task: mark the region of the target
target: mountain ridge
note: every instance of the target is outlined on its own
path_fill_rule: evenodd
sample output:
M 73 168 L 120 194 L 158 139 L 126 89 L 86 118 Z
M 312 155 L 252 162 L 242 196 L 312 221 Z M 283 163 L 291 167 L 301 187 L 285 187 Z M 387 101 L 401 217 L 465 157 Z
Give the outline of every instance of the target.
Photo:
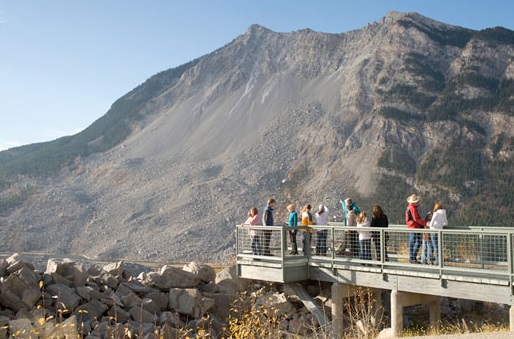
M 276 220 L 284 220 L 286 204 L 325 203 L 338 219 L 338 199 L 353 196 L 363 210 L 370 211 L 373 204 L 382 204 L 392 222 L 402 222 L 405 197 L 415 191 L 422 196 L 422 208 L 429 210 L 434 200 L 441 200 L 448 209 L 450 222 L 504 224 L 513 219 L 514 179 L 506 170 L 513 164 L 514 128 L 514 32 L 499 28 L 476 31 L 435 21 L 418 14 L 389 12 L 384 18 L 363 28 L 343 33 L 321 33 L 307 29 L 279 34 L 259 25 L 251 25 L 246 32 L 221 48 L 181 66 L 158 73 L 113 103 L 111 109 L 82 133 L 47 143 L 0 152 L 0 180 L 4 181 L 0 199 L 18 195 L 23 198 L 5 207 L 0 221 L 12 239 L 4 239 L 0 245 L 13 251 L 43 250 L 61 253 L 79 253 L 100 258 L 189 259 L 224 260 L 234 251 L 234 224 L 244 221 L 248 209 L 253 206 L 262 209 L 268 196 L 277 198 Z M 487 211 L 476 210 L 485 196 L 498 202 Z M 499 183 L 504 190 L 493 190 Z

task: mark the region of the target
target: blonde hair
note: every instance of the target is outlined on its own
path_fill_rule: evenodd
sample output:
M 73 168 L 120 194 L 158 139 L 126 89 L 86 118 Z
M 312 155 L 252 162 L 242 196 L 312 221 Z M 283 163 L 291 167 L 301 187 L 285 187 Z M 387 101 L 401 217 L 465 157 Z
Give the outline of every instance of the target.
M 362 212 L 357 216 L 356 220 L 358 223 L 367 221 L 367 216 L 366 212 Z
M 291 204 L 287 206 L 287 209 L 291 211 L 294 211 L 295 210 L 295 206 L 292 204 Z

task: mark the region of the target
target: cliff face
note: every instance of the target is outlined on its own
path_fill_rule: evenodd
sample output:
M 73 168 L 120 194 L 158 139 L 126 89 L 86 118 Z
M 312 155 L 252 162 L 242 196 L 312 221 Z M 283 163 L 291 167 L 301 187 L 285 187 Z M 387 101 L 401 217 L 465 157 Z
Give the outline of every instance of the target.
M 358 30 L 340 34 L 327 34 L 306 30 L 278 34 L 256 24 L 227 45 L 177 70 L 165 71 L 147 81 L 112 106 L 134 111 L 138 118 L 129 121 L 130 134 L 117 146 L 89 156 L 76 158 L 62 169 L 60 175 L 51 179 L 25 179 L 34 190 L 24 204 L 2 220 L 2 227 L 12 237 L 2 239 L 3 250 L 72 252 L 104 258 L 124 257 L 175 260 L 203 259 L 218 260 L 227 258 L 234 245 L 234 225 L 245 220 L 246 212 L 252 205 L 262 209 L 268 196 L 277 198 L 276 220 L 285 220 L 287 203 L 299 205 L 324 203 L 337 216 L 339 199 L 350 195 L 369 213 L 373 204 L 381 204 L 392 222 L 402 222 L 405 198 L 414 191 L 422 196 L 422 209 L 429 210 L 437 198 L 449 209 L 450 224 L 503 224 L 513 219 L 514 175 L 510 173 L 513 163 L 514 133 L 514 33 L 501 28 L 474 31 L 437 22 L 415 13 L 388 13 L 383 19 Z M 105 118 L 90 127 L 106 132 L 85 142 L 91 148 L 102 144 L 121 120 L 108 112 Z

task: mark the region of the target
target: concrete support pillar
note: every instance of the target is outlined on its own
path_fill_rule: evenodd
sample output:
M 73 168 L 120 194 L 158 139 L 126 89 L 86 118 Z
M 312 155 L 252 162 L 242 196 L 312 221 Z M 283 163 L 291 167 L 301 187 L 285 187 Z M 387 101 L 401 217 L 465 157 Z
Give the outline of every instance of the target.
M 382 307 L 382 290 L 380 289 L 372 289 L 373 297 L 372 309 L 373 309 L 375 313 L 372 315 L 373 319 L 373 321 L 376 321 L 375 315 L 379 314 L 375 312 L 378 312 Z
M 391 321 L 392 337 L 398 337 L 401 335 L 403 328 L 403 312 L 402 297 L 402 293 L 396 290 L 391 291 Z
M 345 292 L 344 284 L 338 283 L 333 283 L 331 289 L 331 293 L 332 305 L 331 309 L 332 313 L 332 328 L 333 338 L 341 338 L 343 333 L 343 312 L 344 290 Z
M 439 330 L 441 321 L 441 305 L 440 298 L 436 298 L 436 299 L 430 302 L 429 303 L 430 326 L 435 329 Z
M 514 305 L 511 305 L 509 311 L 509 318 L 510 332 L 514 332 Z

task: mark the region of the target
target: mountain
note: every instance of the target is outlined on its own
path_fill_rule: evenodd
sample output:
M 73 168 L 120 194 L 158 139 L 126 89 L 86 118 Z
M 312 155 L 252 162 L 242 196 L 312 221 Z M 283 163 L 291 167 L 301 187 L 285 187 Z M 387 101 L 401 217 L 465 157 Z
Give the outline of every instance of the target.
M 0 151 L 0 223 L 5 235 L 0 242 L 3 251 L 37 251 L 63 254 L 78 253 L 104 259 L 123 258 L 178 261 L 196 259 L 211 261 L 226 260 L 234 253 L 236 224 L 246 220 L 246 210 L 255 205 L 261 212 L 268 197 L 277 199 L 275 220 L 286 220 L 286 205 L 326 204 L 335 218 L 341 217 L 338 201 L 350 195 L 368 214 L 374 204 L 381 204 L 392 223 L 403 223 L 407 195 L 417 193 L 421 196 L 420 211 L 428 211 L 438 199 L 447 208 L 450 225 L 512 225 L 514 194 L 514 32 L 498 27 L 477 31 L 441 23 L 415 13 L 389 13 L 379 21 L 357 30 L 339 34 L 325 34 L 308 29 L 280 34 L 255 24 L 227 45 L 179 67 L 156 74 L 115 102 L 106 114 L 81 133 L 49 142 Z

